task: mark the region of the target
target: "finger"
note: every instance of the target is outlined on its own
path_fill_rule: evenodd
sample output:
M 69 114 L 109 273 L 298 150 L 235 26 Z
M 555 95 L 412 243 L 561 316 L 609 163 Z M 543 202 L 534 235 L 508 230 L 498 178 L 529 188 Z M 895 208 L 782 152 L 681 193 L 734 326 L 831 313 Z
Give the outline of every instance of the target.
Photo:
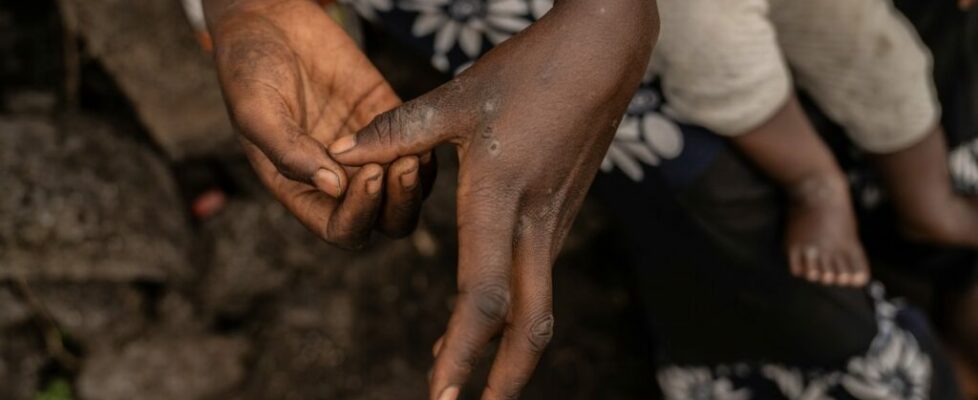
M 554 318 L 552 312 L 552 282 L 551 263 L 548 259 L 545 251 L 549 246 L 523 247 L 518 254 L 515 268 L 513 309 L 514 321 L 506 330 L 489 376 L 488 383 L 482 397 L 485 400 L 510 399 L 517 398 L 532 374 L 543 352 L 552 338 L 554 326 Z
M 327 228 L 327 234 L 331 242 L 343 247 L 356 249 L 366 243 L 379 212 L 382 196 L 382 188 L 384 172 L 381 166 L 374 164 L 368 164 L 359 170 L 351 179 L 349 189 L 330 219 Z
M 396 238 L 403 237 L 413 231 L 417 224 L 422 202 L 422 186 L 420 182 L 420 167 L 418 157 L 410 156 L 398 159 L 388 168 L 386 183 L 386 196 L 380 218 L 379 229 L 387 235 Z
M 434 151 L 423 153 L 420 157 L 420 177 L 421 181 L 422 197 L 426 199 L 431 194 L 435 180 L 437 176 L 438 164 Z
M 435 342 L 432 348 L 432 354 L 434 358 L 437 358 L 441 351 L 442 347 L 444 343 L 444 336 L 442 336 Z
M 330 158 L 325 146 L 307 133 L 299 124 L 299 120 L 288 105 L 291 100 L 284 97 L 282 92 L 276 88 L 294 79 L 294 73 L 288 70 L 288 62 L 283 62 L 276 57 L 264 57 L 256 62 L 271 64 L 262 68 L 250 68 L 241 79 L 235 79 L 225 85 L 231 119 L 238 132 L 259 148 L 275 166 L 281 174 L 290 179 L 311 185 L 334 197 L 340 197 L 346 187 L 345 176 L 339 164 Z M 267 83 L 270 74 L 280 77 L 286 82 Z
M 360 165 L 373 162 L 383 164 L 389 163 L 400 157 L 430 152 L 436 145 L 450 140 L 452 131 L 457 131 L 458 127 L 451 127 L 445 111 L 429 105 L 430 101 L 425 98 L 420 98 L 404 104 L 390 111 L 380 114 L 356 134 L 342 137 L 329 146 L 329 153 L 339 162 L 348 165 Z
M 430 387 L 431 399 L 452 400 L 467 380 L 487 344 L 504 326 L 509 311 L 510 297 L 510 270 L 512 261 L 513 231 L 516 219 L 508 214 L 498 215 L 500 209 L 512 210 L 514 207 L 501 207 L 497 201 L 491 203 L 481 199 L 472 199 L 461 190 L 459 196 L 459 298 L 449 322 L 441 349 L 435 361 Z
M 308 229 L 329 243 L 330 239 L 327 230 L 328 221 L 336 206 L 337 200 L 311 186 L 291 180 L 281 175 L 273 164 L 259 148 L 245 139 L 241 140 L 246 155 L 264 186 L 266 186 L 276 199 L 282 204 Z

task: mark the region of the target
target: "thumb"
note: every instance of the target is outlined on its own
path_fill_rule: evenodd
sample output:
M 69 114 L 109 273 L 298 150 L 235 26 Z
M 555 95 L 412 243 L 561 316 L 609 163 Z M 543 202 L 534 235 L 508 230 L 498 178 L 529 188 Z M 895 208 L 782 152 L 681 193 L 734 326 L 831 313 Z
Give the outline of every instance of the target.
M 329 152 L 335 160 L 342 164 L 355 166 L 371 163 L 388 164 L 403 156 L 426 153 L 438 145 L 451 139 L 454 130 L 445 111 L 430 105 L 423 97 L 377 116 L 365 127 L 356 134 L 343 137 L 337 140 L 329 146 Z
M 281 175 L 292 180 L 311 185 L 335 198 L 341 197 L 346 185 L 346 173 L 340 165 L 330 158 L 324 145 L 306 133 L 304 129 L 298 126 L 286 111 L 288 106 L 270 97 L 263 97 L 259 91 L 253 91 L 251 95 L 244 100 L 231 102 L 230 110 L 233 122 L 246 141 L 256 146 L 271 162 Z

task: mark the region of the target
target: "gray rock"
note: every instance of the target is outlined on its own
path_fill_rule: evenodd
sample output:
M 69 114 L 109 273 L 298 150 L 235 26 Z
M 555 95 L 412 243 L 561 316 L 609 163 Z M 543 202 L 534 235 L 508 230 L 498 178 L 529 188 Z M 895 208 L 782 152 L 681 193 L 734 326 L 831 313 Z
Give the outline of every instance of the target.
M 0 117 L 0 209 L 0 279 L 23 278 L 32 281 L 44 280 L 77 281 L 84 280 L 127 281 L 136 279 L 158 281 L 188 275 L 189 267 L 186 257 L 186 244 L 189 234 L 186 217 L 180 208 L 181 203 L 168 170 L 158 157 L 129 138 L 118 136 L 110 126 L 93 119 L 66 117 L 56 123 L 39 117 Z
M 216 336 L 198 336 L 158 335 L 132 343 L 121 349 L 107 350 L 94 354 L 86 360 L 77 382 L 78 392 L 82 398 L 106 400 L 128 400 L 132 399 L 153 400 L 193 400 L 218 398 L 241 382 L 245 375 L 243 363 L 247 347 L 243 340 Z
M 219 314 L 232 317 L 246 314 L 258 298 L 289 290 L 287 286 L 298 270 L 318 270 L 321 276 L 337 280 L 345 266 L 354 255 L 330 246 L 305 229 L 300 223 L 279 204 L 266 195 L 258 195 L 257 198 L 235 200 L 220 214 L 205 224 L 203 232 L 206 237 L 213 238 L 207 251 L 211 260 L 200 286 L 204 310 L 211 314 Z
M 40 386 L 40 372 L 47 359 L 40 338 L 29 329 L 19 330 L 0 330 L 0 398 L 12 400 L 26 400 L 32 398 Z
M 78 24 L 78 32 L 85 43 L 85 50 L 102 63 L 134 106 L 139 117 L 150 133 L 170 157 L 177 159 L 238 151 L 227 116 L 210 59 L 199 46 L 185 17 L 180 2 L 172 0 L 69 0 L 61 2 L 68 8 L 62 13 L 74 13 Z
M 9 284 L 0 284 L 0 331 L 22 324 L 28 320 L 32 316 L 32 312 L 27 304 L 21 300 L 21 296 L 19 296 L 14 292 Z
M 93 282 L 95 283 L 46 283 L 33 286 L 34 297 L 43 307 L 63 334 L 88 349 L 113 345 L 135 336 L 145 330 L 147 323 L 145 312 L 146 300 L 141 292 L 129 285 L 122 284 Z

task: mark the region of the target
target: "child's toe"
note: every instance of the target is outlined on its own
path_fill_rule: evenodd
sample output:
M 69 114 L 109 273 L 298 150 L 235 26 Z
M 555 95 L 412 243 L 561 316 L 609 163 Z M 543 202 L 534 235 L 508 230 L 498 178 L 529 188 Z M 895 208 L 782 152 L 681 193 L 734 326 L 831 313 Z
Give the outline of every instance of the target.
M 852 284 L 853 280 L 853 273 L 854 271 L 852 265 L 848 262 L 844 252 L 838 255 L 837 253 L 833 259 L 833 264 L 838 274 L 837 279 L 837 284 L 841 286 L 848 286 Z
M 819 259 L 820 281 L 826 285 L 833 285 L 836 283 L 838 275 L 833 262 L 831 254 L 823 251 Z

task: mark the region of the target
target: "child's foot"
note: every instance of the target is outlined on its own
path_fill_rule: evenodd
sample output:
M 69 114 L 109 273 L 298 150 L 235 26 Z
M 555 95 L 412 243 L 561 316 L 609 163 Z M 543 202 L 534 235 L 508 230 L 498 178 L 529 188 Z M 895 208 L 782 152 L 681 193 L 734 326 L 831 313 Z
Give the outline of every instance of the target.
M 787 225 L 786 242 L 791 271 L 793 275 L 815 283 L 844 286 L 863 286 L 868 282 L 870 273 L 867 260 L 858 236 L 855 219 L 849 200 L 848 190 L 844 180 L 839 179 L 843 182 L 810 181 L 793 190 Z

